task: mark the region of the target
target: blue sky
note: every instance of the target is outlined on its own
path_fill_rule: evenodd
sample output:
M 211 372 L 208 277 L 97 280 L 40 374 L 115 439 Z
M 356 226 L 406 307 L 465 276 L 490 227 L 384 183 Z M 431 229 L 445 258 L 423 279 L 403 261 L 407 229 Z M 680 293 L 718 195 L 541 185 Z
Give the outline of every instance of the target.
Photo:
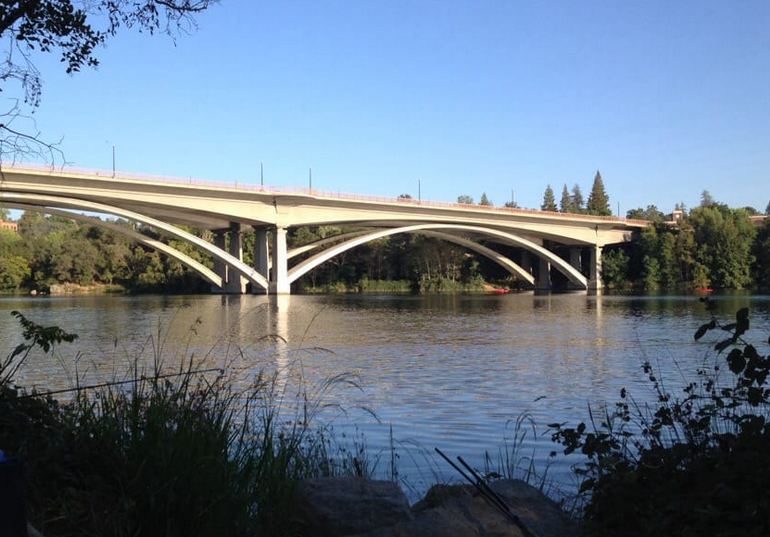
M 124 32 L 99 53 L 101 67 L 71 76 L 64 74 L 57 58 L 36 58 L 45 82 L 42 104 L 35 114 L 40 131 L 50 139 L 60 139 L 68 161 L 76 166 L 109 169 L 115 145 L 119 171 L 258 183 L 260 162 L 264 163 L 266 184 L 305 187 L 312 166 L 314 188 L 377 195 L 416 194 L 420 179 L 423 199 L 452 201 L 462 193 L 479 199 L 483 191 L 498 205 L 510 199 L 512 189 L 521 206 L 539 207 L 546 184 L 552 184 L 558 197 L 563 184 L 579 183 L 587 195 L 596 169 L 602 172 L 614 212 L 652 203 L 667 211 L 679 200 L 693 207 L 705 188 L 718 200 L 737 206 L 753 205 L 763 211 L 770 199 L 770 1 L 709 2 L 339 1 L 260 2 L 225 0 L 200 17 L 198 31 L 175 40 Z

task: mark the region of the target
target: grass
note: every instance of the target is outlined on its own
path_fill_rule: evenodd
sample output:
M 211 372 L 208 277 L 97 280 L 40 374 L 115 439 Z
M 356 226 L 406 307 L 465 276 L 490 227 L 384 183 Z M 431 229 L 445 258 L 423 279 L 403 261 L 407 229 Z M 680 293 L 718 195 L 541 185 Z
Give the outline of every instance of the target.
M 313 426 L 321 409 L 325 391 L 350 381 L 343 376 L 330 379 L 314 393 L 300 392 L 296 401 L 294 415 L 284 416 L 288 405 L 277 374 L 258 373 L 246 384 L 220 370 L 201 370 L 192 358 L 171 373 L 157 359 L 147 375 L 135 364 L 131 380 L 73 389 L 69 401 L 62 403 L 50 396 L 29 393 L 14 384 L 13 375 L 36 347 L 48 352 L 61 343 L 75 338 L 54 327 L 42 327 L 19 315 L 27 340 L 0 364 L 0 446 L 7 454 L 20 456 L 27 465 L 28 519 L 47 536 L 103 535 L 108 536 L 213 536 L 292 535 L 296 529 L 292 513 L 293 486 L 302 478 L 341 474 L 367 475 L 369 467 L 364 449 L 339 449 L 327 428 Z M 153 349 L 162 349 L 161 337 Z

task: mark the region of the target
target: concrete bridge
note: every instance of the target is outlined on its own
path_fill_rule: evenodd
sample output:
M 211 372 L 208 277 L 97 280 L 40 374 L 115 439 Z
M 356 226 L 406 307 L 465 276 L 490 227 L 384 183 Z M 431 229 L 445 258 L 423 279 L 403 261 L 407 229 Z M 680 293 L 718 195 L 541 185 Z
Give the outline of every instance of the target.
M 602 247 L 628 241 L 634 231 L 646 226 L 648 222 L 606 217 L 422 201 L 355 196 L 311 190 L 286 190 L 242 184 L 209 183 L 94 172 L 76 172 L 26 167 L 3 167 L 0 173 L 0 205 L 76 218 L 86 218 L 72 211 L 87 211 L 115 216 L 154 229 L 163 235 L 182 239 L 210 253 L 214 259 L 213 271 L 163 242 L 107 221 L 100 224 L 171 256 L 209 280 L 214 290 L 230 293 L 245 293 L 249 284 L 252 292 L 289 293 L 293 282 L 322 263 L 347 250 L 373 240 L 400 233 L 420 234 L 452 242 L 487 257 L 506 269 L 526 286 L 549 290 L 552 269 L 562 273 L 573 288 L 597 291 L 600 287 Z M 288 250 L 286 238 L 288 228 L 306 225 L 341 225 L 359 230 Z M 256 241 L 253 267 L 243 262 L 242 232 L 253 226 Z M 511 245 L 520 250 L 519 259 L 510 259 L 489 246 L 493 244 Z M 181 225 L 213 231 L 213 243 L 184 230 Z M 290 260 L 305 253 L 309 257 L 290 266 Z

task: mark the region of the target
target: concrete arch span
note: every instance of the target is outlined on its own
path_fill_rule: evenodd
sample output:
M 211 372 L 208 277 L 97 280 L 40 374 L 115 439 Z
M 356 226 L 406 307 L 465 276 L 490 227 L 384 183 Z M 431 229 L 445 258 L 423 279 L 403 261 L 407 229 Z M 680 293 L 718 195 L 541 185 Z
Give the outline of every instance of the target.
M 131 211 L 100 203 L 65 197 L 3 191 L 0 194 L 0 203 L 11 205 L 25 204 L 36 207 L 59 208 L 67 208 L 114 215 L 155 228 L 162 232 L 188 242 L 208 252 L 217 259 L 229 266 L 239 274 L 256 285 L 268 289 L 268 283 L 265 277 L 238 259 L 203 239 L 162 221 Z M 222 282 L 219 278 L 220 286 Z
M 95 219 L 85 215 L 61 209 L 16 203 L 13 208 L 33 211 L 65 217 L 107 229 L 167 255 L 175 259 L 184 265 L 198 273 L 201 277 L 217 287 L 222 287 L 224 283 L 220 277 L 210 269 L 196 260 L 164 243 L 141 234 L 128 228 L 106 221 Z
M 494 251 L 470 240 L 462 238 L 447 232 L 465 232 L 477 234 L 494 239 L 498 242 L 509 244 L 526 249 L 536 255 L 549 261 L 572 282 L 584 288 L 588 288 L 588 281 L 586 277 L 559 256 L 539 245 L 510 233 L 499 230 L 467 225 L 453 224 L 419 224 L 376 231 L 347 240 L 313 256 L 303 261 L 288 271 L 288 280 L 290 284 L 309 271 L 337 255 L 350 249 L 376 239 L 401 233 L 441 234 L 441 238 L 466 246 L 470 244 L 474 245 L 472 249 L 489 257 L 517 275 L 528 275 L 523 279 L 534 284 L 532 277 L 518 265 Z

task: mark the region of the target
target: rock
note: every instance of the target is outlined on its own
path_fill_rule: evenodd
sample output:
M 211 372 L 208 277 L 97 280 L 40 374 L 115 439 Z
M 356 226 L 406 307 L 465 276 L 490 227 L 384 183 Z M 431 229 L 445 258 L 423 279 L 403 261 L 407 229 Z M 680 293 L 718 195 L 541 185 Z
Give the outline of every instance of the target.
M 383 528 L 411 520 L 412 516 L 407 499 L 403 492 L 395 483 L 388 481 L 375 481 L 358 478 L 328 478 L 304 480 L 300 482 L 295 493 L 295 499 L 302 535 L 324 537 L 338 537 L 369 532 L 377 528 Z
M 382 528 L 363 534 L 360 537 L 528 537 L 521 529 L 477 492 L 475 488 L 467 485 L 448 486 L 438 485 L 431 488 L 426 497 L 413 507 L 415 518 L 386 528 Z M 576 537 L 580 534 L 577 527 L 556 504 L 536 489 L 521 481 L 506 480 L 493 483 L 490 487 L 502 497 L 515 515 L 519 517 L 529 531 L 537 537 Z

